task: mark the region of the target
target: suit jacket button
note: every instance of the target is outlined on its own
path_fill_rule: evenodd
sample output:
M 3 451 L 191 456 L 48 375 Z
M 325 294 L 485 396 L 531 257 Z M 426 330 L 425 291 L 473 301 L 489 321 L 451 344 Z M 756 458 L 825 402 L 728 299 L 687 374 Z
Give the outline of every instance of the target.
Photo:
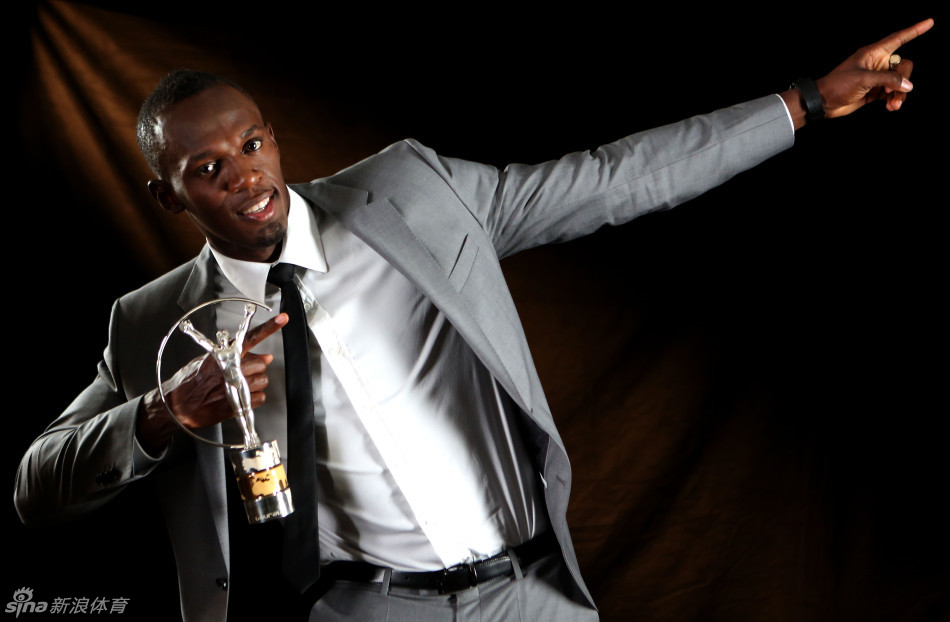
M 216 581 L 217 586 L 224 591 L 227 591 L 228 587 L 228 583 L 227 578 L 217 578 Z

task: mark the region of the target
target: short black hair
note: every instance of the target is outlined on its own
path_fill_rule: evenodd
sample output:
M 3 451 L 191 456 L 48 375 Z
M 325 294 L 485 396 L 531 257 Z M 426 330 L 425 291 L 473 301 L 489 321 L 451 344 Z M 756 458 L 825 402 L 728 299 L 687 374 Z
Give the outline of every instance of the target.
M 147 96 L 142 105 L 137 119 L 136 132 L 138 146 L 153 173 L 158 177 L 162 176 L 159 158 L 161 148 L 155 132 L 158 117 L 174 105 L 207 89 L 217 85 L 225 85 L 234 88 L 253 100 L 243 88 L 227 78 L 216 74 L 188 69 L 178 69 L 168 74 L 160 80 L 153 91 Z

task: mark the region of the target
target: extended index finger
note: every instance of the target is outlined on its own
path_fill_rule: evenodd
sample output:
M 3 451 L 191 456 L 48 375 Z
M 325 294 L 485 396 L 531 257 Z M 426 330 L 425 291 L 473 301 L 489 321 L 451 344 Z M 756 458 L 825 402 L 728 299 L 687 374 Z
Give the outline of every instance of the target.
M 258 344 L 281 329 L 289 320 L 287 313 L 281 313 L 248 332 L 243 343 L 242 351 L 242 355 L 248 352 Z
M 912 26 L 896 32 L 881 40 L 875 45 L 881 48 L 889 55 L 891 54 L 910 41 L 930 30 L 934 24 L 934 20 L 931 17 Z

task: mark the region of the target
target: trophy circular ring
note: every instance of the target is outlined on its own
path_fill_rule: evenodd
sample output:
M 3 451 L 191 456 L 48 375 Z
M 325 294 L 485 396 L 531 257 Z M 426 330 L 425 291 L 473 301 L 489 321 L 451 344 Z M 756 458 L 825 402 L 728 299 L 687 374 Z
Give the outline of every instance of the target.
M 172 336 L 184 322 L 197 312 L 207 307 L 226 302 L 236 302 L 253 305 L 271 312 L 271 307 L 247 298 L 235 297 L 226 297 L 205 302 L 195 307 L 183 315 L 168 331 L 160 344 L 156 364 L 156 371 L 159 394 L 166 409 L 177 425 L 188 435 L 197 440 L 208 444 L 226 449 L 244 449 L 246 445 L 242 444 L 220 443 L 204 437 L 194 432 L 180 421 L 167 401 L 161 373 L 162 367 L 162 357 L 165 347 Z

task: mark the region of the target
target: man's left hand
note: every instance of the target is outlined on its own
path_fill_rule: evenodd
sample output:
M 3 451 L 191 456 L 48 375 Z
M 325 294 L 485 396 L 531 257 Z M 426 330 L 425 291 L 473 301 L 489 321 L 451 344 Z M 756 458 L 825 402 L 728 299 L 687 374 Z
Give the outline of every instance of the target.
M 913 86 L 909 79 L 914 63 L 908 59 L 902 59 L 895 67 L 891 66 L 891 57 L 900 47 L 931 29 L 934 24 L 934 19 L 927 19 L 913 26 L 894 33 L 875 43 L 860 49 L 825 76 L 816 81 L 826 119 L 848 115 L 868 103 L 883 99 L 888 110 L 895 111 L 901 107 Z M 805 112 L 801 96 L 797 90 L 793 89 L 781 94 L 786 103 L 796 129 L 805 125 Z
M 844 116 L 873 101 L 884 99 L 888 110 L 895 111 L 900 108 L 913 86 L 909 79 L 913 68 L 913 62 L 903 58 L 892 71 L 890 64 L 891 56 L 903 45 L 928 31 L 935 24 L 931 18 L 913 26 L 897 32 L 873 44 L 860 49 L 824 77 L 816 81 L 822 100 L 827 118 Z

